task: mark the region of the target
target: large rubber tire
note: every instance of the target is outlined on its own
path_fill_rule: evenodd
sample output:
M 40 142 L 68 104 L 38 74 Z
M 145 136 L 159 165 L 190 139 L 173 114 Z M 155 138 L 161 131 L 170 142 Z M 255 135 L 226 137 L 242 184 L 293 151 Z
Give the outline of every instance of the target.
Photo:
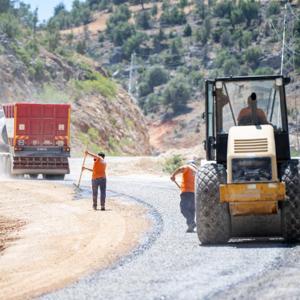
M 215 164 L 207 164 L 199 169 L 196 176 L 196 193 L 195 197 L 196 205 L 196 210 L 197 232 L 201 244 L 224 244 L 230 239 L 231 227 L 231 221 L 228 204 L 220 202 L 219 185 L 226 182 L 226 171 L 223 165 Z
M 282 164 L 280 169 L 281 179 L 282 182 L 285 182 L 286 188 L 286 199 L 282 202 L 281 219 L 282 234 L 284 238 L 288 242 L 296 242 L 300 240 L 300 167 L 299 160 L 295 159 Z

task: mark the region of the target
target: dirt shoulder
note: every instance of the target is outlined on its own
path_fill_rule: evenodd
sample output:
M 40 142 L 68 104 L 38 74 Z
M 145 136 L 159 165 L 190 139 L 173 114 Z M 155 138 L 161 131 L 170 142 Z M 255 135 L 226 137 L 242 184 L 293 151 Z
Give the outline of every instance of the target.
M 0 252 L 0 264 L 1 268 L 0 281 L 0 299 L 18 299 L 31 298 L 62 287 L 93 271 L 107 267 L 134 248 L 143 234 L 150 226 L 149 221 L 143 216 L 147 211 L 142 207 L 120 202 L 118 199 L 108 199 L 106 211 L 92 211 L 90 199 L 74 200 L 73 189 L 57 184 L 47 183 L 40 181 L 9 181 L 1 182 L 0 191 L 0 233 L 4 250 Z

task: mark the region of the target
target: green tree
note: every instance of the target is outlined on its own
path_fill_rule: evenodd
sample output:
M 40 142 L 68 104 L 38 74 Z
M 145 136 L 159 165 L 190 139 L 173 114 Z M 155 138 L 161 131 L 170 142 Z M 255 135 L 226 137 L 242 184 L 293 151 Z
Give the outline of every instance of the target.
M 158 66 L 152 66 L 146 74 L 146 80 L 151 88 L 153 89 L 155 87 L 164 84 L 168 81 L 168 73 L 162 67 Z
M 221 36 L 221 45 L 225 47 L 231 46 L 232 44 L 232 40 L 230 32 L 226 30 L 226 32 L 225 30 Z
M 229 17 L 231 13 L 232 5 L 232 1 L 228 0 L 223 0 L 225 1 L 218 1 L 214 9 L 214 12 L 215 16 L 222 18 L 227 17 Z
M 182 44 L 181 40 L 179 39 L 172 41 L 171 46 L 165 58 L 165 63 L 169 65 L 171 67 L 175 67 L 180 64 L 182 63 L 181 60 L 181 53 L 179 49 L 180 49 L 180 44 Z
M 267 10 L 267 14 L 268 16 L 275 15 L 279 14 L 280 12 L 280 3 L 278 1 L 274 0 L 271 0 L 269 4 Z
M 250 26 L 252 20 L 254 19 L 258 19 L 259 11 L 259 6 L 260 4 L 254 0 L 240 0 L 239 5 L 245 19 L 246 19 L 247 25 L 248 26 Z
M 235 28 L 235 25 L 242 23 L 244 20 L 243 13 L 241 9 L 239 8 L 235 8 L 231 10 L 230 15 L 230 20 L 233 28 Z
M 5 13 L 9 11 L 12 7 L 12 2 L 9 0 L 0 0 L 0 11 L 1 13 Z
M 180 0 L 179 3 L 179 7 L 183 9 L 188 5 L 188 0 Z
M 133 35 L 130 36 L 125 42 L 123 46 L 124 53 L 127 58 L 129 58 L 132 53 L 135 52 L 139 53 L 140 49 L 140 47 L 142 44 L 146 39 L 146 35 L 140 32 L 138 32 Z
M 153 17 L 157 15 L 158 11 L 158 8 L 156 4 L 154 4 L 151 9 L 151 14 Z
M 151 25 L 150 27 L 151 19 L 150 14 L 146 11 L 140 11 L 136 16 L 136 24 L 140 27 L 145 30 L 150 29 Z
M 13 39 L 17 37 L 20 33 L 20 25 L 16 17 L 13 15 L 9 13 L 5 14 L 0 14 L 0 32 L 4 34 L 9 38 Z
M 262 53 L 261 49 L 258 47 L 250 47 L 252 48 L 248 48 L 245 53 L 245 59 L 248 64 L 253 68 L 256 68 L 259 64 L 259 58 L 261 57 Z
M 207 8 L 204 2 L 204 0 L 195 0 L 196 8 L 196 12 L 201 19 L 205 19 L 206 14 L 207 12 Z
M 62 2 L 59 3 L 59 4 L 54 7 L 54 16 L 56 16 L 61 12 L 66 10 L 65 7 L 64 3 Z
M 175 78 L 170 81 L 166 87 L 163 93 L 163 104 L 168 107 L 171 107 L 174 113 L 177 113 L 181 111 L 186 107 L 187 103 L 190 98 L 190 87 L 182 77 L 178 77 L 180 78 Z
M 241 49 L 243 46 L 243 48 L 247 48 L 251 45 L 252 39 L 252 33 L 249 31 L 243 31 L 241 40 L 240 41 L 241 45 Z
M 52 52 L 56 50 L 60 45 L 61 36 L 60 35 L 59 28 L 58 28 L 56 23 L 52 22 L 53 23 L 48 24 L 47 29 L 47 35 L 48 49 Z
M 186 37 L 188 37 L 192 35 L 192 29 L 190 25 L 188 24 L 187 23 L 184 29 L 183 35 Z

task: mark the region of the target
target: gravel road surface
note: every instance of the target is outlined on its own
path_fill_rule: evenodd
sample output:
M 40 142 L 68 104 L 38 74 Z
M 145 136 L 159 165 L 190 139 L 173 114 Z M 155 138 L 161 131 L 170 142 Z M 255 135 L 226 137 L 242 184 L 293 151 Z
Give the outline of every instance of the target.
M 44 295 L 42 299 L 196 299 L 273 298 L 287 298 L 300 299 L 299 273 L 299 246 L 287 246 L 279 241 L 246 241 L 234 242 L 224 246 L 200 246 L 196 233 L 185 233 L 186 227 L 184 220 L 179 211 L 179 193 L 175 186 L 165 178 L 138 175 L 140 176 L 110 177 L 108 183 L 109 193 L 120 197 L 126 201 L 135 201 L 143 203 L 149 210 L 149 217 L 154 221 L 154 226 L 141 242 L 140 246 L 128 256 L 122 259 L 116 264 L 109 268 L 90 275 L 70 286 L 48 295 Z M 70 183 L 77 178 L 80 165 L 80 160 L 72 160 L 72 173 L 68 178 Z M 89 191 L 88 173 L 83 180 L 84 191 Z

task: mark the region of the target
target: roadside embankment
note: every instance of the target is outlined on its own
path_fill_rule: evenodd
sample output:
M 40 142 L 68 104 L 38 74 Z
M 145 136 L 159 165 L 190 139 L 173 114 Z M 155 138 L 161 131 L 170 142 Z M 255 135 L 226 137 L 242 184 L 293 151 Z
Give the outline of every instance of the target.
M 74 192 L 71 188 L 59 184 L 39 181 L 15 180 L 17 181 L 2 181 L 0 188 L 0 233 L 2 248 L 0 255 L 0 299 L 18 299 L 31 298 L 62 287 L 92 272 L 109 266 L 136 247 L 143 234 L 149 227 L 149 222 L 145 217 L 145 208 L 121 201 L 115 198 L 107 199 L 107 211 L 92 211 L 91 206 L 91 199 L 74 200 Z

